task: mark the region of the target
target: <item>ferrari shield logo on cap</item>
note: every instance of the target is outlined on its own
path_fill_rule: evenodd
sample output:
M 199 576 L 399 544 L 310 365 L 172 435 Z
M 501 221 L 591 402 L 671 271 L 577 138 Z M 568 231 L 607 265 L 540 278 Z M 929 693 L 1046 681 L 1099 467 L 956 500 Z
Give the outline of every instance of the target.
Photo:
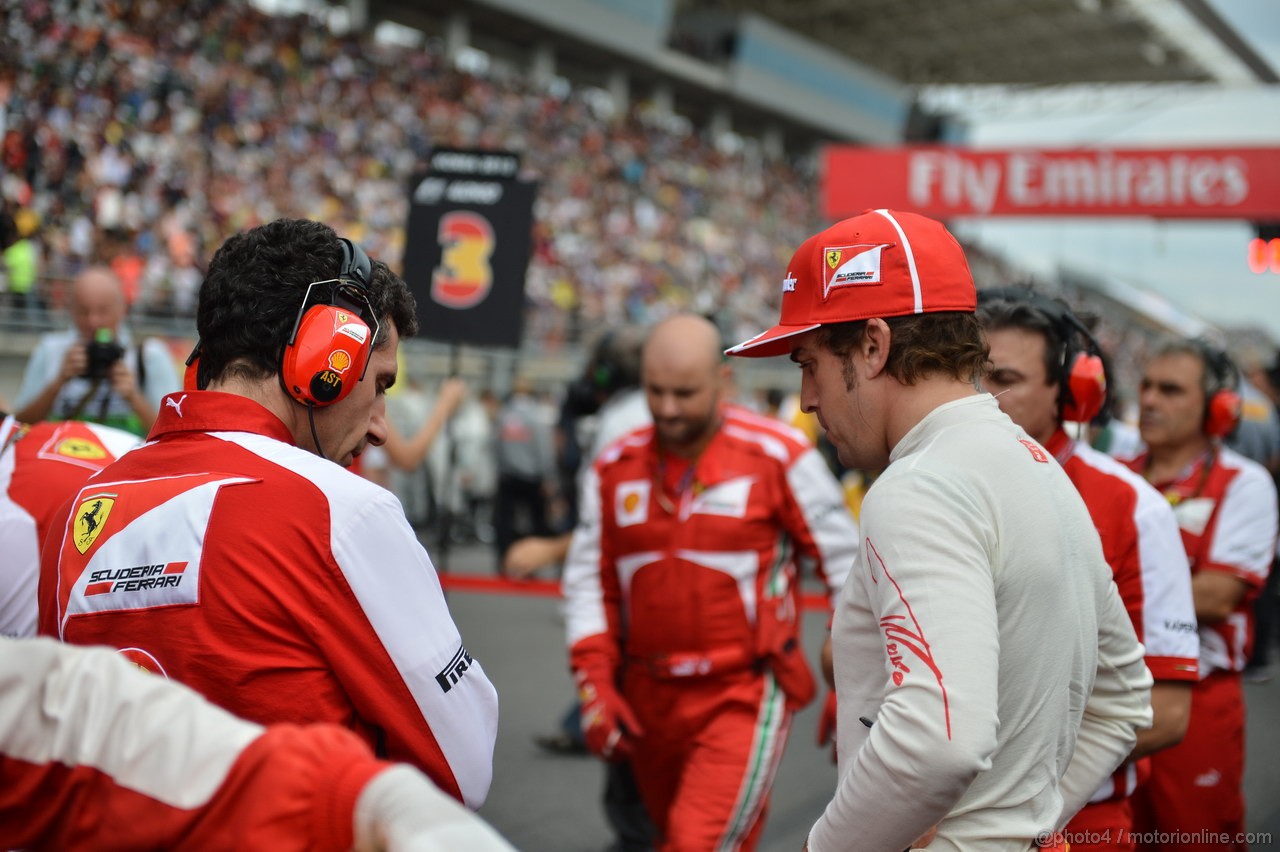
M 829 269 L 824 276 L 824 300 L 829 297 L 832 290 L 839 287 L 874 285 L 881 283 L 881 263 L 883 250 L 892 247 L 893 243 L 881 243 L 877 244 L 863 244 L 826 249 L 825 255 Z
M 103 528 L 114 504 L 114 495 L 96 495 L 82 502 L 76 510 L 73 532 L 74 543 L 79 553 L 84 554 L 91 547 Z

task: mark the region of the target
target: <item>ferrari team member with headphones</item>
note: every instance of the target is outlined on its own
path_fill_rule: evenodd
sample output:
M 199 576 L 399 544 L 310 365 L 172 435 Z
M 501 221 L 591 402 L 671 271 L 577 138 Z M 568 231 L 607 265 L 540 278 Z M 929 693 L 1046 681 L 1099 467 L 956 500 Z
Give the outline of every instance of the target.
M 367 446 L 386 439 L 385 391 L 396 381 L 398 339 L 416 332 L 415 304 L 404 282 L 324 224 L 305 220 L 277 220 L 229 238 L 214 256 L 200 292 L 191 389 L 167 395 L 147 444 L 104 469 L 79 491 L 42 551 L 39 631 L 77 644 L 110 644 L 142 666 L 193 687 L 218 705 L 255 722 L 331 722 L 352 729 L 382 757 L 415 764 L 445 791 L 474 809 L 482 803 L 490 786 L 497 719 L 496 691 L 458 636 L 433 566 L 392 494 L 343 469 Z
M 990 351 L 991 370 L 982 383 L 1012 420 L 1055 456 L 1080 494 L 1100 535 L 1104 555 L 1145 654 L 1145 662 L 1154 679 L 1151 694 L 1153 727 L 1141 730 L 1130 758 L 1106 781 L 1068 825 L 1065 833 L 1074 851 L 1123 852 L 1134 849 L 1130 797 L 1137 783 L 1137 759 L 1182 740 L 1190 713 L 1192 684 L 1196 681 L 1199 649 L 1190 580 L 1175 516 L 1162 495 L 1121 463 L 1068 436 L 1063 422 L 1089 423 L 1107 406 L 1107 376 L 1101 349 L 1089 331 L 1065 305 L 1023 288 L 980 290 L 978 313 Z
M 1151 756 L 1151 776 L 1134 795 L 1135 826 L 1139 832 L 1216 832 L 1236 836 L 1245 830 L 1243 775 L 1245 727 L 1241 673 L 1247 660 L 1252 638 L 1253 600 L 1262 589 L 1274 558 L 1277 535 L 1277 492 L 1265 468 L 1224 446 L 1222 441 L 1234 428 L 1240 413 L 1239 375 L 1226 353 L 1199 339 L 1171 341 L 1157 348 L 1146 364 L 1140 386 L 1139 429 L 1147 450 L 1127 463 L 1165 495 L 1177 518 L 1192 577 L 1192 588 L 1200 641 L 1199 682 L 1193 687 L 1190 725 L 1181 744 Z M 1248 846 L 1241 842 L 1184 844 L 1187 850 L 1244 850 Z M 1158 850 L 1161 843 L 1139 843 L 1139 850 Z

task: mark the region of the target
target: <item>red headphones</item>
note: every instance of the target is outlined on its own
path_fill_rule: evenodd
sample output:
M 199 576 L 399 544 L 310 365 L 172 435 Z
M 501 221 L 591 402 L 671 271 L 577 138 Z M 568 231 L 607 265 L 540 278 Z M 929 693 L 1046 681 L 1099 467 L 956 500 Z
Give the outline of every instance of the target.
M 282 354 L 280 372 L 281 381 L 287 393 L 301 404 L 318 406 L 331 405 L 345 398 L 363 377 L 379 330 L 368 296 L 372 275 L 371 263 L 362 249 L 345 238 L 339 238 L 344 255 L 338 278 L 312 283 L 308 286 L 291 334 Z M 328 299 L 312 303 L 312 290 L 327 285 L 329 289 Z
M 1085 325 L 1064 305 L 1033 291 L 1016 287 L 983 289 L 979 294 L 979 301 L 988 303 L 1000 300 L 1025 304 L 1045 315 L 1055 327 L 1062 341 L 1063 350 L 1059 375 L 1059 403 L 1061 420 L 1087 424 L 1108 408 L 1109 392 L 1106 367 L 1099 344 Z M 1084 349 L 1079 346 L 1078 340 L 1084 342 Z
M 282 351 L 279 372 L 282 387 L 295 401 L 308 406 L 328 406 L 345 398 L 363 378 L 379 332 L 379 325 L 368 296 L 372 275 L 372 263 L 361 248 L 345 238 L 338 238 L 344 255 L 337 278 L 309 283 L 289 338 Z M 183 388 L 196 389 L 204 386 L 200 374 L 200 345 L 198 341 L 186 363 Z M 317 287 L 329 289 L 320 291 L 321 298 L 313 300 L 312 295 Z
M 1068 394 L 1064 394 L 1062 419 L 1073 422 L 1088 423 L 1094 420 L 1104 409 L 1107 398 L 1107 383 L 1105 365 L 1100 355 L 1082 351 L 1076 351 L 1067 372 L 1067 382 Z
M 1207 379 L 1202 431 L 1207 435 L 1216 438 L 1225 438 L 1233 433 L 1240 421 L 1243 403 L 1239 392 L 1240 376 L 1235 364 L 1225 352 L 1204 339 L 1196 338 L 1191 341 L 1200 352 Z

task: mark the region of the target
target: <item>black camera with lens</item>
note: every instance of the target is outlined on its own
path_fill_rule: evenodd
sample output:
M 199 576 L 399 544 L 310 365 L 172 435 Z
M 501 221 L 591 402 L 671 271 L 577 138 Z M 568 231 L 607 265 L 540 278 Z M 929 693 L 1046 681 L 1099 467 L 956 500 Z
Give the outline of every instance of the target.
M 108 377 L 114 364 L 122 358 L 124 350 L 114 338 L 109 329 L 99 329 L 92 340 L 86 346 L 88 364 L 83 377 L 93 380 L 104 379 Z

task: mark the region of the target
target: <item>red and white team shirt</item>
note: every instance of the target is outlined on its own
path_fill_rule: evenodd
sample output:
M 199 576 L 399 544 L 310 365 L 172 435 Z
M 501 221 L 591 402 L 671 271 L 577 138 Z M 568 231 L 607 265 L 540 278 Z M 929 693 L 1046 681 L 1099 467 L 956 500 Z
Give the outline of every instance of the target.
M 110 644 L 144 667 L 191 686 L 215 703 L 254 722 L 335 723 L 355 731 L 381 756 L 418 765 L 439 787 L 474 808 L 482 804 L 491 781 L 498 698 L 479 663 L 468 654 L 448 610 L 434 569 L 393 494 L 295 445 L 283 422 L 244 396 L 193 390 L 168 396 L 148 442 L 92 478 L 60 514 L 62 521 L 42 555 L 39 631 L 76 644 Z
M 37 619 L 36 591 L 39 571 L 40 543 L 46 534 L 56 512 L 90 476 L 142 441 L 136 435 L 113 428 L 79 421 L 45 422 L 27 426 L 8 416 L 0 424 L 0 555 L 0 635 L 20 638 L 35 636 Z
M 1226 447 L 1218 446 L 1169 482 L 1153 483 L 1173 507 L 1192 576 L 1204 570 L 1222 571 L 1243 580 L 1250 589 L 1234 612 L 1220 623 L 1200 626 L 1200 679 L 1216 671 L 1242 672 L 1252 645 L 1252 604 L 1268 576 L 1275 553 L 1277 534 L 1277 492 L 1267 469 Z M 1140 474 L 1149 461 L 1145 453 L 1125 463 Z
M 646 660 L 736 650 L 754 655 L 758 647 L 759 610 L 768 599 L 788 609 L 794 630 L 799 569 L 811 569 L 824 576 L 833 596 L 840 590 L 857 553 L 858 529 L 845 508 L 838 484 L 813 446 L 795 428 L 734 406 L 725 406 L 719 430 L 692 466 L 661 455 L 651 425 L 630 433 L 603 450 L 584 482 L 581 518 L 566 565 L 564 583 L 570 648 L 591 637 L 607 637 L 607 659 L 574 659 L 574 665 L 608 678 L 624 656 Z
M 1198 681 L 1199 642 L 1190 578 L 1176 520 L 1166 500 L 1140 476 L 1116 460 L 1068 437 L 1061 428 L 1047 444 L 1081 495 L 1099 535 L 1104 554 L 1135 632 L 1145 651 L 1144 662 L 1156 681 Z M 1136 786 L 1136 768 L 1127 762 L 1091 798 L 1095 802 L 1131 795 Z

